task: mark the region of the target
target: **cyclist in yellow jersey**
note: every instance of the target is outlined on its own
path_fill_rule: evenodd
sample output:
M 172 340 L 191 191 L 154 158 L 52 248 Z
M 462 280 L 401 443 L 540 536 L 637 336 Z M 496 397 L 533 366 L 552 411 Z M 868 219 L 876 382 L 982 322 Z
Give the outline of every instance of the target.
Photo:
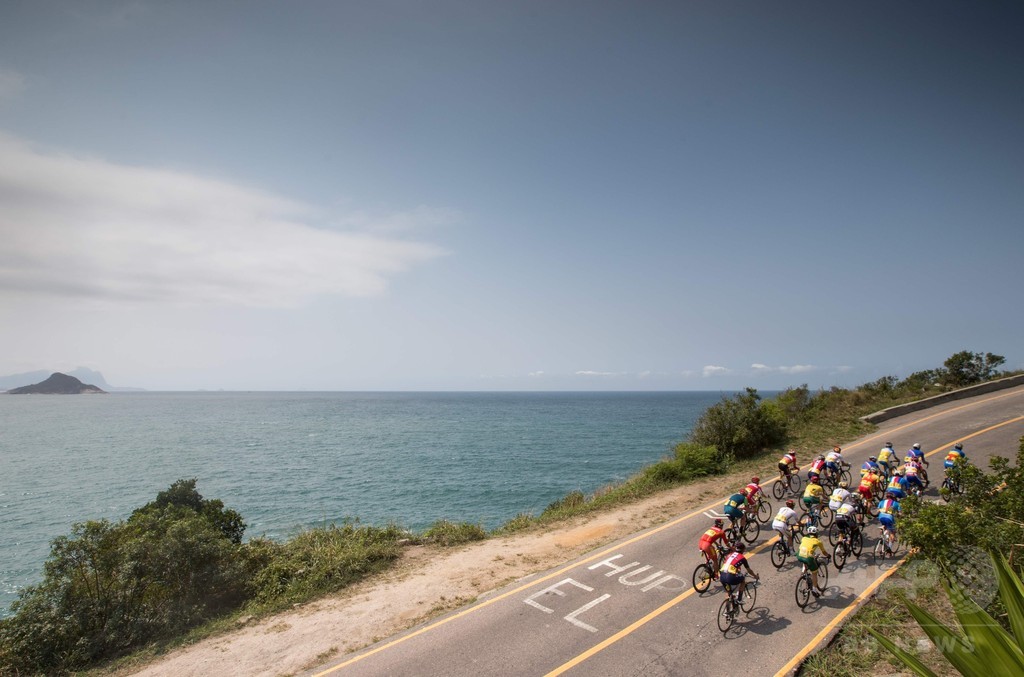
M 819 597 L 821 590 L 818 584 L 817 570 L 819 566 L 814 553 L 819 552 L 823 555 L 828 555 L 821 540 L 817 537 L 818 529 L 816 526 L 809 526 L 806 531 L 807 535 L 803 537 L 800 543 L 797 559 L 806 566 L 807 570 L 811 572 L 813 585 L 812 592 L 815 597 Z
M 824 489 L 820 484 L 820 480 L 817 476 L 813 476 L 804 491 L 802 499 L 806 507 L 809 512 L 817 512 L 816 506 L 820 505 L 824 493 Z

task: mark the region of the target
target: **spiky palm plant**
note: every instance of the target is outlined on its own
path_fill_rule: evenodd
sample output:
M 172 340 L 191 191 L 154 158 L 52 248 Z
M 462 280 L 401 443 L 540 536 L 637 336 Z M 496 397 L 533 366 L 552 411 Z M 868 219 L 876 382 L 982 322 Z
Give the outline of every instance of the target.
M 1024 584 L 1003 556 L 997 554 L 992 557 L 998 580 L 1000 597 L 1006 609 L 1012 634 L 1005 629 L 966 594 L 962 588 L 948 583 L 944 585 L 957 617 L 961 630 L 945 626 L 922 608 L 905 599 L 905 604 L 924 631 L 952 665 L 964 676 L 993 677 L 1000 675 L 1024 675 Z M 936 673 L 923 664 L 918 658 L 897 646 L 874 630 L 867 629 L 873 636 L 908 667 L 922 677 L 936 677 Z

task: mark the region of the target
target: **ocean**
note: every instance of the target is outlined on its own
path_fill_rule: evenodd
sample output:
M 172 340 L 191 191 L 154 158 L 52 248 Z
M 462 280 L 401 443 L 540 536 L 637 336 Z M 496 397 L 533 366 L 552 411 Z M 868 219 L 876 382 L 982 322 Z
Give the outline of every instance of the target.
M 0 396 L 0 617 L 6 614 L 20 587 L 40 581 L 51 539 L 69 533 L 72 523 L 95 519 L 121 520 L 179 478 L 196 478 L 198 492 L 240 512 L 247 523 L 246 535 L 285 539 L 303 528 L 350 519 L 375 525 L 391 522 L 419 531 L 440 519 L 475 522 L 491 529 L 522 512 L 537 514 L 553 501 L 576 489 L 587 493 L 621 480 L 670 453 L 705 409 L 731 392 L 421 393 L 215 393 L 193 392 L 61 396 Z

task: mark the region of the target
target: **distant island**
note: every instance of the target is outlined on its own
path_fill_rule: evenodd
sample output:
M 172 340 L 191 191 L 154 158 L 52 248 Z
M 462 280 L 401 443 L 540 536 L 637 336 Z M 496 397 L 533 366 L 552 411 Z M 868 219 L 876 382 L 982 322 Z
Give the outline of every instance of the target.
M 7 391 L 7 394 L 106 394 L 106 392 L 96 386 L 84 383 L 75 377 L 60 373 L 54 373 L 42 382 L 17 388 Z
M 119 386 L 115 386 L 108 383 L 101 372 L 84 367 L 79 367 L 70 370 L 57 367 L 60 369 L 59 373 L 74 377 L 87 384 L 92 384 L 107 392 L 144 392 L 143 388 Z M 57 370 L 50 368 L 0 376 L 0 392 L 11 390 L 43 381 Z

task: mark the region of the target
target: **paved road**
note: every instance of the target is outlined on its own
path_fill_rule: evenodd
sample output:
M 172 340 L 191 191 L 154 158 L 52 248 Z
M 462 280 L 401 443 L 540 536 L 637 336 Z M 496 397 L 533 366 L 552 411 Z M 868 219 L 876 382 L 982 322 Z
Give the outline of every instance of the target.
M 790 562 L 777 572 L 769 561 L 770 531 L 764 530 L 752 549 L 751 566 L 762 576 L 755 608 L 723 636 L 715 622 L 723 594 L 717 583 L 703 596 L 692 589 L 691 574 L 700 560 L 695 544 L 710 522 L 704 511 L 722 509 L 724 496 L 679 518 L 637 534 L 553 570 L 536 575 L 479 599 L 477 603 L 311 672 L 315 675 L 436 675 L 476 677 L 480 675 L 718 675 L 729 666 L 759 675 L 785 674 L 801 654 L 823 640 L 833 625 L 893 567 L 891 560 L 876 566 L 868 554 L 878 530 L 871 528 L 861 560 L 851 560 L 840 574 L 832 570 L 826 595 L 802 611 L 796 605 L 793 592 L 800 569 Z M 939 473 L 945 450 L 960 440 L 973 463 L 998 453 L 1013 458 L 1024 430 L 1024 386 L 940 406 L 887 421 L 875 433 L 844 446 L 844 455 L 857 467 L 889 440 L 900 454 L 916 441 L 929 453 L 934 475 Z M 936 497 L 935 482 L 928 493 Z

